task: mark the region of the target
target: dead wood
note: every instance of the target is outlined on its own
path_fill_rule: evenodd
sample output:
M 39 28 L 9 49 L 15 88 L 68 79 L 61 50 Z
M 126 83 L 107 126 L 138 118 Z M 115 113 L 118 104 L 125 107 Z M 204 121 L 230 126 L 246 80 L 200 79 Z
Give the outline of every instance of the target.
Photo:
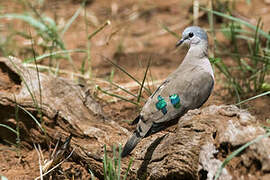
M 104 154 L 103 147 L 106 143 L 110 155 L 113 145 L 124 144 L 130 132 L 113 121 L 107 118 L 98 102 L 91 96 L 91 91 L 66 79 L 46 75 L 31 69 L 25 68 L 19 59 L 11 57 L 9 58 L 0 58 L 0 123 L 16 128 L 15 108 L 19 108 L 18 114 L 21 130 L 21 138 L 25 147 L 33 148 L 33 143 L 47 144 L 56 143 L 60 136 L 66 138 L 72 133 L 73 137 L 70 143 L 70 148 L 75 150 L 70 160 L 75 162 L 92 171 L 99 180 L 103 178 L 102 158 Z M 180 119 L 178 124 L 142 140 L 131 154 L 134 160 L 129 178 L 132 179 L 212 179 L 217 169 L 227 155 L 238 147 L 250 141 L 259 135 L 264 134 L 265 130 L 256 124 L 256 119 L 246 111 L 239 109 L 235 106 L 211 106 L 203 109 L 190 111 Z M 247 148 L 244 153 L 237 157 L 238 161 L 224 169 L 220 179 L 233 179 L 235 174 L 246 176 L 259 175 L 264 177 L 264 172 L 270 172 L 270 158 L 269 138 L 266 138 Z M 0 138 L 15 142 L 16 135 L 0 126 Z M 44 132 L 23 109 L 27 110 L 40 121 Z M 126 170 L 130 157 L 123 159 L 122 168 Z M 249 168 L 253 166 L 253 160 L 260 163 L 252 172 L 248 172 Z M 245 165 L 241 170 L 235 168 L 241 163 Z

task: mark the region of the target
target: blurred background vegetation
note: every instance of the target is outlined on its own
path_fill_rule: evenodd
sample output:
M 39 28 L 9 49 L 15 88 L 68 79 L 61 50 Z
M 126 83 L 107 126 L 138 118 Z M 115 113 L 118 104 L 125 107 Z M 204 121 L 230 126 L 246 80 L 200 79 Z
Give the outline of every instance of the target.
M 38 1 L 13 0 L 10 4 L 14 4 L 10 9 L 9 2 L 2 3 L 0 16 L 1 24 L 0 52 L 2 56 L 13 56 L 22 58 L 27 66 L 32 67 L 35 61 L 39 64 L 39 68 L 57 76 L 61 74 L 71 75 L 75 80 L 79 79 L 91 83 L 98 79 L 92 78 L 100 75 L 92 72 L 95 67 L 92 61 L 96 64 L 97 59 L 106 59 L 106 50 L 115 52 L 109 52 L 109 59 L 116 60 L 131 49 L 136 47 L 128 44 L 137 43 L 140 47 L 136 52 L 143 51 L 142 55 L 149 50 L 147 40 L 155 38 L 164 34 L 170 34 L 179 39 L 179 33 L 185 26 L 193 24 L 203 26 L 209 33 L 211 39 L 210 50 L 210 55 L 213 65 L 217 68 L 217 72 L 223 74 L 222 85 L 235 99 L 238 103 L 252 96 L 261 94 L 268 91 L 270 87 L 268 79 L 269 63 L 269 44 L 270 36 L 261 18 L 249 19 L 238 12 L 239 3 L 251 10 L 251 1 L 238 2 L 233 0 L 199 1 L 193 1 L 192 6 L 188 7 L 186 15 L 182 17 L 176 14 L 178 21 L 171 25 L 163 19 L 157 20 L 150 25 L 154 24 L 160 28 L 155 31 L 143 32 L 143 26 L 137 31 L 129 28 L 129 24 L 138 22 L 142 18 L 147 22 L 157 11 L 171 11 L 168 7 L 144 1 L 140 1 L 127 13 L 122 5 L 112 2 L 110 9 L 99 10 L 95 12 L 90 9 L 92 1 L 70 1 L 73 11 L 64 10 L 61 6 L 67 6 L 68 2 L 37 0 Z M 117 63 L 112 65 L 107 77 L 103 78 L 109 81 L 111 86 L 120 89 L 118 85 L 112 82 L 115 68 L 119 70 Z M 132 36 L 141 36 L 146 40 L 131 39 Z M 124 88 L 132 96 L 139 96 Z M 97 40 L 102 35 L 107 37 Z M 132 6 L 130 1 L 126 6 Z M 185 18 L 182 24 L 180 18 Z M 124 70 L 133 77 L 132 73 Z M 79 25 L 80 31 L 76 32 Z M 113 44 L 113 48 L 107 44 Z M 100 49 L 94 49 L 98 45 Z M 97 13 L 102 14 L 100 18 Z M 160 41 L 161 45 L 166 44 Z M 102 7 L 105 3 L 100 3 Z M 129 17 L 124 17 L 125 13 Z M 124 97 L 121 99 L 129 99 Z

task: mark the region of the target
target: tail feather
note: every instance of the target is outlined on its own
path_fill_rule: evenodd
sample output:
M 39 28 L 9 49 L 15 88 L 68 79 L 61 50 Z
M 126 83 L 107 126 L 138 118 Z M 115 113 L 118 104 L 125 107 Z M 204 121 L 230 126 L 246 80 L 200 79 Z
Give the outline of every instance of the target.
M 132 121 L 130 125 L 134 125 L 138 123 L 141 117 L 140 115 L 138 116 Z
M 131 137 L 128 139 L 125 145 L 121 154 L 121 157 L 124 157 L 128 155 L 136 146 L 138 144 L 142 138 L 139 133 L 135 130 Z

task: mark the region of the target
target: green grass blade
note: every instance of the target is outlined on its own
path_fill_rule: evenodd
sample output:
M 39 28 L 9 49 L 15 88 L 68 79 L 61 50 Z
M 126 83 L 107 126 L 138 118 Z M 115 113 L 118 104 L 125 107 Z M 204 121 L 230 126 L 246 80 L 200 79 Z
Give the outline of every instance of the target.
M 149 58 L 146 70 L 144 74 L 143 81 L 142 81 L 140 89 L 138 94 L 137 103 L 141 102 L 140 101 L 140 97 L 141 99 L 142 92 L 146 78 L 151 62 L 151 58 L 150 60 Z
M 117 64 L 113 62 L 113 61 L 106 57 L 102 55 L 101 55 L 104 59 L 116 67 L 124 73 L 138 84 L 141 86 L 143 85 L 135 78 L 124 69 L 124 68 Z M 150 90 L 148 88 L 144 87 L 144 88 L 148 93 L 150 96 L 152 94 Z
M 46 16 L 44 17 L 43 18 L 44 22 L 47 22 L 48 23 L 50 28 L 52 28 L 56 31 L 57 30 L 57 26 L 55 22 L 52 18 Z
M 241 102 L 240 93 L 241 89 L 239 89 L 239 87 L 240 85 L 233 80 L 233 82 L 231 82 L 237 98 L 238 103 L 239 102 Z
M 180 39 L 180 36 L 176 33 L 175 32 L 170 30 L 165 24 L 160 24 L 161 28 L 168 32 L 170 34 L 178 39 Z
M 218 170 L 215 176 L 214 180 L 218 180 L 219 177 L 223 169 L 230 161 L 230 160 L 236 156 L 245 149 L 249 146 L 257 142 L 266 137 L 269 137 L 270 136 L 270 132 L 267 132 L 266 134 L 258 136 L 258 137 L 242 146 L 229 155 L 223 162 L 222 164 Z
M 118 157 L 118 173 L 117 174 L 118 180 L 120 180 L 121 174 L 121 156 L 122 148 L 121 144 L 119 144 Z
M 132 92 L 127 90 L 119 85 L 111 81 L 106 81 L 108 82 L 112 85 L 116 87 L 117 88 L 118 88 L 124 92 L 136 98 L 139 97 L 133 93 Z M 146 100 L 144 98 L 141 99 Z
M 124 177 L 123 180 L 126 180 L 129 172 L 134 159 L 132 157 L 129 162 L 128 167 L 127 169 Z
M 115 178 L 114 174 L 113 163 L 111 159 L 109 159 L 108 162 L 108 177 L 110 180 L 114 180 Z
M 249 6 L 251 4 L 251 0 L 246 0 L 246 2 Z
M 48 30 L 46 26 L 42 23 L 35 19 L 31 16 L 26 14 L 17 14 L 13 13 L 15 14 L 8 14 L 0 15 L 0 19 L 3 18 L 13 19 L 17 19 L 22 20 L 26 22 L 32 26 L 42 31 L 43 32 L 44 32 Z
M 245 70 L 250 71 L 253 73 L 257 72 L 256 71 L 256 70 L 252 68 L 254 67 L 252 67 L 248 64 L 244 61 L 246 60 L 241 59 L 240 61 L 244 68 L 244 71 L 247 71 Z
M 116 173 L 114 173 L 117 177 L 116 170 L 117 172 L 116 168 L 117 170 L 117 164 L 118 160 L 117 162 L 116 152 L 116 148 L 114 144 L 113 147 L 113 171 Z
M 26 59 L 25 58 L 24 63 L 30 63 L 36 60 L 37 61 L 39 61 L 45 58 L 60 54 L 65 54 L 75 52 L 84 52 L 85 54 L 86 50 L 80 49 L 75 49 L 73 50 L 62 50 L 54 52 L 41 55 L 35 58 Z
M 242 101 L 234 105 L 239 105 L 247 102 L 255 99 L 266 95 L 270 94 L 270 91 L 269 91 L 262 93 L 258 95 L 252 97 L 248 99 Z
M 53 23 L 55 25 L 50 24 L 48 25 L 45 21 L 47 20 L 46 17 L 42 17 L 35 7 L 34 8 L 30 2 L 27 2 L 27 4 L 32 10 L 38 18 L 41 23 L 45 26 L 46 26 L 47 30 L 42 33 L 38 32 L 42 37 L 44 33 L 45 34 L 49 37 L 49 40 L 53 42 L 63 50 L 67 50 L 66 49 L 65 45 L 63 41 L 60 37 L 57 26 Z M 76 71 L 76 68 L 70 55 L 71 54 L 68 54 L 67 58 L 74 71 Z M 51 21 L 53 21 L 52 19 Z
M 0 127 L 3 127 L 8 129 L 17 135 L 17 132 L 15 130 L 8 126 L 4 124 L 1 124 L 0 122 Z
M 114 94 L 108 92 L 102 89 L 98 86 L 96 86 L 97 89 L 105 94 L 109 95 L 110 96 L 118 98 L 125 101 L 133 104 L 137 106 L 141 106 L 137 103 L 127 99 L 124 97 Z
M 15 109 L 15 113 L 16 127 L 17 136 L 16 139 L 16 143 L 17 147 L 20 147 L 20 140 L 21 142 L 20 137 L 20 131 L 19 120 L 19 116 L 18 112 L 19 114 L 19 109 L 15 98 L 15 105 L 16 103 Z
M 17 106 L 30 116 L 42 131 L 45 133 L 45 131 L 37 119 L 27 110 L 23 107 L 19 105 L 17 105 Z
M 108 172 L 107 166 L 108 168 L 107 159 L 107 152 L 106 145 L 104 145 L 104 152 L 103 163 L 104 175 L 104 179 L 106 180 L 108 176 L 107 172 Z
M 238 18 L 234 17 L 230 15 L 225 14 L 217 11 L 206 9 L 208 8 L 199 7 L 203 10 L 206 11 L 211 12 L 216 15 L 230 20 L 237 22 L 244 25 L 253 30 L 254 30 L 255 32 L 257 27 L 254 25 L 250 24 L 250 23 Z M 258 29 L 258 33 L 265 37 L 265 38 L 270 39 L 270 36 L 268 35 L 269 34 L 260 29 Z
M 264 91 L 270 91 L 270 84 L 268 83 L 262 83 L 262 85 L 261 89 Z
M 253 58 L 263 63 L 267 63 L 267 60 L 270 60 L 270 57 L 258 55 L 257 56 L 253 56 L 248 54 L 244 54 L 240 56 L 243 58 Z M 216 51 L 217 55 L 222 56 L 239 56 L 239 54 L 234 53 L 230 53 L 226 52 Z
M 108 19 L 104 24 L 97 29 L 91 34 L 88 36 L 88 40 L 89 40 L 102 30 L 108 25 L 112 24 L 111 23 Z
M 254 34 L 250 31 L 248 31 L 244 29 L 238 29 L 238 28 L 234 30 L 237 34 L 241 34 L 252 35 Z M 216 29 L 214 30 L 217 32 L 230 33 L 231 31 L 231 29 L 227 27 L 222 27 L 224 28 Z
M 32 51 L 34 59 L 35 65 L 37 76 L 38 81 L 39 93 L 40 97 L 39 95 L 39 99 L 40 105 L 38 106 L 37 104 L 36 108 L 37 106 L 38 115 L 40 118 L 40 122 L 43 122 L 42 118 L 43 118 L 41 107 L 42 107 L 42 91 L 40 79 L 39 69 L 38 68 L 36 58 L 36 51 L 35 53 L 33 38 L 31 38 L 31 41 Z M 31 30 L 30 32 L 30 36 L 32 37 Z M 46 133 L 44 130 L 43 132 L 46 134 Z
M 62 31 L 60 36 L 63 37 L 66 31 L 68 30 L 71 25 L 79 15 L 84 6 L 82 5 L 81 5 L 74 14 L 69 20 L 65 26 L 64 27 L 63 31 Z
M 94 174 L 91 170 L 90 167 L 88 170 L 91 176 L 91 180 L 95 180 L 95 178 Z
M 255 40 L 252 38 L 247 36 L 241 35 L 236 35 L 235 37 L 238 39 L 243 39 L 244 40 L 253 42 Z

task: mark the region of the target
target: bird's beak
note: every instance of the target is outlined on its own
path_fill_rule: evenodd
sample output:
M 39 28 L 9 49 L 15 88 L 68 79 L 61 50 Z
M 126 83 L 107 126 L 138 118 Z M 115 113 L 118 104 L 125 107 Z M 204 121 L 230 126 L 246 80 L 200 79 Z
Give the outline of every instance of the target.
M 180 46 L 184 41 L 186 39 L 182 39 L 180 40 L 176 43 L 176 47 Z

